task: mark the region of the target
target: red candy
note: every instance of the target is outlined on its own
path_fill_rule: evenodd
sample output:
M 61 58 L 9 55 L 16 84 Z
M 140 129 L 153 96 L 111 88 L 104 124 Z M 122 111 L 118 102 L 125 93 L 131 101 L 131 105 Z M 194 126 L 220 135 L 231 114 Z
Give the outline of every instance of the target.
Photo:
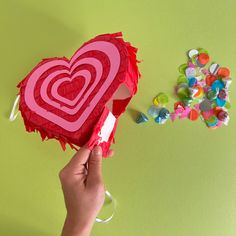
M 219 92 L 218 96 L 220 99 L 225 100 L 227 96 L 227 94 L 225 90 L 223 89 Z
M 189 114 L 189 119 L 193 121 L 197 120 L 199 116 L 199 114 L 197 110 L 193 109 L 192 109 Z
M 183 108 L 184 110 L 185 104 L 184 106 L 183 102 L 182 102 L 178 101 L 180 102 L 175 102 L 174 106 L 174 110 L 178 109 L 179 108 Z
M 198 57 L 198 60 L 200 64 L 204 65 L 208 63 L 210 58 L 209 59 L 209 55 L 205 53 L 200 53 Z
M 221 121 L 227 120 L 225 119 L 228 117 L 228 113 L 222 110 L 223 111 L 221 111 L 217 114 L 217 118 Z
M 208 75 L 206 78 L 206 84 L 209 86 L 211 86 L 214 81 L 217 80 L 217 77 L 213 75 Z
M 230 70 L 228 68 L 222 67 L 218 69 L 217 75 L 223 77 L 228 77 L 230 74 Z

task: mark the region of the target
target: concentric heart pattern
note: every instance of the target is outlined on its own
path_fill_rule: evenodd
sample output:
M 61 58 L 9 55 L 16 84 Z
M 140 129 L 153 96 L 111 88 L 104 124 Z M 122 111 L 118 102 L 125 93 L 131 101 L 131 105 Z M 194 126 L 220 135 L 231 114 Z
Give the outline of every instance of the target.
M 42 60 L 26 77 L 18 86 L 20 89 L 20 98 L 19 109 L 22 115 L 27 132 L 38 131 L 43 140 L 53 138 L 59 140 L 64 150 L 67 142 L 73 148 L 87 144 L 89 148 L 99 143 L 102 147 L 104 156 L 107 154 L 110 144 L 113 140 L 117 119 L 124 111 L 130 100 L 137 90 L 137 86 L 140 75 L 137 65 L 136 52 L 138 50 L 122 39 L 122 33 L 100 35 L 82 45 L 75 53 L 70 60 L 66 58 L 51 58 Z M 109 122 L 113 116 L 113 125 L 106 140 L 102 140 L 99 135 L 104 124 Z

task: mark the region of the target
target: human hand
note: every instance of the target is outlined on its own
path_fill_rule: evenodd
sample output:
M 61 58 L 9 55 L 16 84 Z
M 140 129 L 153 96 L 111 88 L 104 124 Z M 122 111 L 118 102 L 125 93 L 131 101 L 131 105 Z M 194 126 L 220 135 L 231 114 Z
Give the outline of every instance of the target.
M 102 207 L 105 197 L 105 190 L 102 175 L 102 151 L 101 147 L 97 146 L 91 151 L 85 148 L 81 148 L 74 156 L 68 164 L 60 171 L 59 175 L 63 190 L 67 214 L 64 226 L 62 232 L 62 236 L 88 236 L 90 233 L 94 222 L 98 213 Z M 109 156 L 113 155 L 113 151 L 110 151 Z

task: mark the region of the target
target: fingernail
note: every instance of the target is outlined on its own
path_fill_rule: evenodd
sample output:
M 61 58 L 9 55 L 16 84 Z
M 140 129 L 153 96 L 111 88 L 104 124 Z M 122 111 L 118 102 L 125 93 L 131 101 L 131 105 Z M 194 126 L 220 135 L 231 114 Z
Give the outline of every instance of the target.
M 93 150 L 92 153 L 93 155 L 98 156 L 102 155 L 102 150 L 100 146 L 96 146 Z

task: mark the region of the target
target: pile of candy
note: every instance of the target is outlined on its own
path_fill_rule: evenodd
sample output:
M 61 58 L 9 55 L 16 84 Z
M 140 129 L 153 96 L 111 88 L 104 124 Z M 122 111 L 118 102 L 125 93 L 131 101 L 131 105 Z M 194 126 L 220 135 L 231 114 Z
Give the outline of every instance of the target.
M 168 96 L 161 92 L 153 101 L 153 105 L 148 110 L 148 114 L 155 119 L 158 124 L 163 124 L 170 118 L 173 122 L 178 118 L 182 119 L 187 118 L 193 121 L 197 120 L 199 115 L 209 128 L 217 128 L 222 126 L 222 124 L 227 125 L 229 121 L 228 109 L 230 108 L 229 97 L 229 88 L 232 81 L 230 77 L 230 72 L 228 68 L 222 67 L 214 63 L 207 68 L 206 67 L 210 60 L 208 52 L 202 48 L 200 49 L 193 49 L 188 52 L 188 62 L 179 66 L 180 75 L 177 80 L 177 84 L 175 88 L 175 93 L 177 96 L 179 101 L 174 104 L 174 111 L 170 113 L 165 107 L 168 102 Z M 137 122 L 138 123 L 146 122 L 149 119 L 142 113 L 147 119 Z

